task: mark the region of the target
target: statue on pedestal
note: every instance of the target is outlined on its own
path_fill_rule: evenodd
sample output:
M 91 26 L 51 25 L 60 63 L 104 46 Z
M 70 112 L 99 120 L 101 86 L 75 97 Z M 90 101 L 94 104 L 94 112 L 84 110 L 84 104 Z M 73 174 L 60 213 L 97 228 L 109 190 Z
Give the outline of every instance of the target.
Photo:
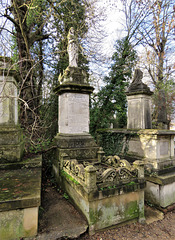
M 69 66 L 72 67 L 78 67 L 78 47 L 77 40 L 75 36 L 74 29 L 72 26 L 70 29 L 67 37 L 68 41 L 68 47 L 67 49 L 69 57 Z

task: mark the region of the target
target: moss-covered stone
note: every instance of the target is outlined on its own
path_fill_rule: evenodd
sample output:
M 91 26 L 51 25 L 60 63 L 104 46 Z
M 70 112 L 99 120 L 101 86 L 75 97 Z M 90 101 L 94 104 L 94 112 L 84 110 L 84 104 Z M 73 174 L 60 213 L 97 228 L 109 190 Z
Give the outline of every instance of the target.
M 21 239 L 25 237 L 33 237 L 37 234 L 38 222 L 38 207 L 34 207 L 36 208 L 30 208 L 14 210 L 10 211 L 0 212 L 0 239 L 5 240 L 17 240 Z
M 17 125 L 16 126 L 14 125 L 0 125 L 0 164 L 4 163 L 8 163 L 13 162 L 20 161 L 23 155 L 24 149 L 24 145 L 22 129 Z

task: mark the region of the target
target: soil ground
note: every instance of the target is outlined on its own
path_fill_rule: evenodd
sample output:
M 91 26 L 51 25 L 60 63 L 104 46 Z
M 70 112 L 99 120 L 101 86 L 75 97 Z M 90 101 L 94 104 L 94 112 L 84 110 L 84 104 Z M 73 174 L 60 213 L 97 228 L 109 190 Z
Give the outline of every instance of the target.
M 45 187 L 43 194 L 42 207 L 40 213 L 39 229 L 39 233 L 37 237 L 32 239 L 47 240 L 66 239 L 89 240 L 134 240 L 132 239 L 141 240 L 165 240 L 175 240 L 175 210 L 164 214 L 158 211 L 147 206 L 146 209 L 146 223 L 143 225 L 136 222 L 131 223 L 120 226 L 116 226 L 112 228 L 101 231 L 92 236 L 88 235 L 87 223 L 80 213 L 74 208 L 67 198 L 67 195 L 59 190 L 54 186 L 48 183 Z

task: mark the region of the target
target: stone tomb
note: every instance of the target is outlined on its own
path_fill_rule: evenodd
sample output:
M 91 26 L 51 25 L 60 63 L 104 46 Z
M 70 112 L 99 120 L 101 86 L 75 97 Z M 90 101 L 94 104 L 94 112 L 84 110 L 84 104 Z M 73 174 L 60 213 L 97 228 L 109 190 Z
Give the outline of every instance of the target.
M 145 183 L 143 162 L 139 161 L 135 161 L 132 167 L 126 160 L 122 160 L 116 156 L 105 157 L 104 153 L 101 149 L 98 153 L 98 161 L 92 163 L 84 161 L 85 162 L 80 163 L 75 159 L 70 159 L 67 154 L 62 154 L 60 161 L 61 169 L 59 177 L 57 174 L 57 179 L 63 188 L 69 195 L 77 207 L 79 208 L 86 218 L 89 226 L 89 233 L 90 235 L 101 229 L 132 220 L 137 219 L 140 223 L 144 223 L 145 219 L 144 214 L 144 193 Z
M 41 156 L 32 157 L 23 159 L 24 144 L 22 130 L 18 123 L 18 98 L 17 85 L 15 77 L 16 73 L 11 67 L 11 62 L 9 58 L 1 58 L 0 59 L 0 239 L 9 240 L 20 239 L 24 237 L 32 237 L 37 234 L 38 224 L 38 209 L 40 205 L 41 177 L 41 163 L 42 161 Z
M 89 225 L 89 233 L 92 234 L 96 231 L 104 228 L 130 220 L 137 219 L 142 223 L 144 220 L 144 191 L 145 183 L 142 163 L 136 163 L 133 167 L 125 160 L 121 160 L 116 156 L 111 158 L 105 157 L 102 149 L 98 147 L 92 136 L 89 133 L 89 96 L 92 92 L 94 88 L 89 85 L 85 72 L 77 66 L 77 48 L 73 30 L 71 27 L 68 37 L 68 41 L 69 65 L 62 75 L 59 76 L 59 83 L 55 91 L 59 97 L 59 119 L 58 126 L 59 132 L 54 139 L 57 146 L 57 156 L 53 161 L 53 170 L 58 183 L 59 183 L 72 199 L 77 207 L 79 208 L 86 218 Z
M 150 101 L 151 91 L 142 81 L 143 74 L 138 68 L 135 72 L 134 78 L 126 93 L 128 102 L 128 119 L 127 130 L 112 130 L 112 132 L 118 133 L 122 132 L 129 136 L 131 136 L 129 141 L 127 154 L 129 159 L 140 159 L 144 160 L 145 166 L 147 184 L 146 185 L 145 196 L 146 200 L 152 203 L 164 208 L 170 205 L 175 203 L 175 192 L 174 188 L 175 174 L 175 166 L 174 145 L 174 141 L 175 131 L 170 130 L 156 129 L 152 129 L 151 120 L 151 112 Z

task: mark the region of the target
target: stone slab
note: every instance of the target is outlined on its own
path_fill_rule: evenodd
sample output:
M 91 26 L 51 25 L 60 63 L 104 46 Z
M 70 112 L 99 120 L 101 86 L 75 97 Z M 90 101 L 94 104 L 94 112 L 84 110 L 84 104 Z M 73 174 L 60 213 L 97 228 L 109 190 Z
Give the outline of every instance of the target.
M 11 170 L 1 170 L 0 173 L 0 212 L 18 209 L 21 208 L 38 207 L 40 204 L 41 179 L 41 168 L 37 168 L 29 169 L 23 168 L 25 169 Z
M 160 207 L 165 208 L 175 203 L 175 173 L 169 173 L 171 174 L 166 174 L 162 176 L 152 177 L 146 177 L 147 179 L 145 193 L 145 199 L 153 204 L 154 204 Z
M 97 145 L 93 137 L 89 134 L 64 134 L 58 133 L 55 138 L 55 142 L 57 146 L 58 147 L 63 149 L 82 148 L 93 147 L 97 147 Z
M 22 160 L 18 162 L 6 163 L 1 163 L 0 166 L 0 170 L 13 170 L 22 169 L 27 168 L 25 169 L 36 168 L 41 168 L 42 166 L 42 156 L 40 155 L 36 156 L 35 154 L 35 156 L 31 156 L 27 158 L 22 158 Z
M 97 161 L 97 153 L 99 149 L 93 137 L 89 134 L 57 134 L 57 136 L 55 138 L 55 144 L 57 145 L 57 149 L 58 159 L 60 159 L 62 153 L 66 153 L 70 158 L 71 159 L 84 160 L 96 159 Z
M 153 176 L 149 175 L 151 176 L 146 175 L 145 177 L 147 181 L 153 182 L 153 183 L 161 185 L 161 186 L 173 183 L 174 181 L 175 183 L 175 170 L 174 172 L 170 172 L 162 175 L 157 176 L 151 175 Z
M 126 147 L 128 148 L 127 155 L 131 158 L 139 158 L 144 160 L 146 164 L 151 164 L 154 169 L 158 171 L 164 169 L 168 167 L 173 167 L 175 166 L 174 145 L 174 141 L 175 131 L 171 130 L 165 130 L 149 129 L 141 130 L 111 129 L 113 130 L 109 130 L 106 132 L 111 132 L 114 134 L 121 134 L 121 133 L 125 134 L 128 138 L 128 142 L 126 142 Z

